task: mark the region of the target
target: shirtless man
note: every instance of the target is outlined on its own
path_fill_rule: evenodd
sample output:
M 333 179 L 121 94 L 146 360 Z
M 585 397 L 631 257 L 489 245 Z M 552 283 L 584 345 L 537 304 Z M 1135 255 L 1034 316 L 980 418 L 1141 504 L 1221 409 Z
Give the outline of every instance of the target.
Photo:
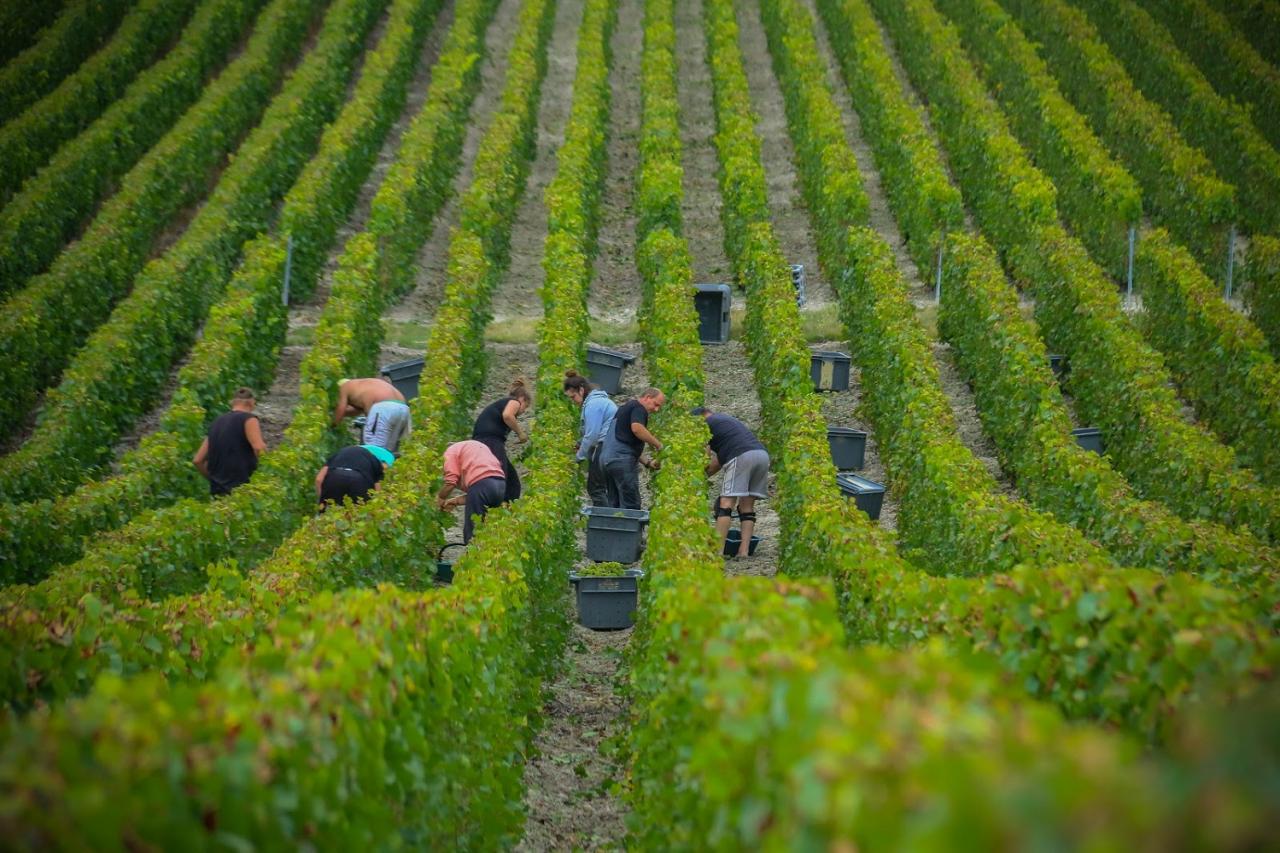
M 411 434 L 410 410 L 402 394 L 387 380 L 380 378 L 344 379 L 340 384 L 338 397 L 333 419 L 333 426 L 338 427 L 346 417 L 364 414 L 368 417 L 363 430 L 361 443 L 382 447 L 397 454 L 400 442 Z

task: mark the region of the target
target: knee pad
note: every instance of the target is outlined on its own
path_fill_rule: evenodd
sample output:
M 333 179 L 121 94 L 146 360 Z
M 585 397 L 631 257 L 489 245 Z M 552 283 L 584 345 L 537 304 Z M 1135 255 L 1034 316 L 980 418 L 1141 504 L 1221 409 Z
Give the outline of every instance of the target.
M 754 522 L 756 519 L 756 512 L 739 512 L 738 517 L 740 522 Z
M 715 510 L 715 517 L 718 518 L 727 517 L 732 518 L 734 511 L 732 507 L 725 507 L 721 506 L 717 503 Z

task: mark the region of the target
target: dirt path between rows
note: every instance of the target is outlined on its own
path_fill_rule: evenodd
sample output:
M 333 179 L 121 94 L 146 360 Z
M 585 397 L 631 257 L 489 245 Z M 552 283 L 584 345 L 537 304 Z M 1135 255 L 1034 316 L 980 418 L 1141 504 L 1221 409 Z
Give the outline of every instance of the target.
M 620 0 L 612 41 L 612 63 L 610 81 L 610 119 L 608 128 L 607 167 L 601 205 L 594 276 L 588 302 L 591 317 L 617 323 L 634 321 L 641 299 L 643 286 L 635 262 L 635 231 L 637 223 L 634 195 L 636 170 L 639 164 L 639 130 L 641 117 L 640 66 L 643 48 L 643 5 L 641 0 Z
M 418 272 L 414 290 L 385 311 L 382 319 L 389 324 L 409 324 L 421 326 L 424 339 L 444 290 L 449 243 L 460 216 L 460 199 L 471 183 L 480 141 L 500 103 L 507 68 L 509 52 L 518 26 L 520 0 L 502 0 L 485 34 L 485 55 L 482 61 L 480 89 L 472 106 L 461 154 L 459 171 L 454 181 L 451 197 L 436 216 L 431 233 L 418 253 L 417 262 Z M 381 364 L 409 357 L 422 356 L 422 349 L 406 351 L 396 347 L 383 347 Z
M 805 310 L 817 309 L 835 303 L 835 295 L 824 270 L 819 267 L 814 234 L 795 163 L 795 151 L 788 129 L 784 98 L 780 83 L 774 73 L 764 29 L 761 24 L 756 3 L 738 5 L 739 43 L 757 120 L 755 130 L 761 141 L 761 159 L 766 175 L 768 199 L 774 233 L 789 264 L 803 264 L 806 276 L 806 295 Z

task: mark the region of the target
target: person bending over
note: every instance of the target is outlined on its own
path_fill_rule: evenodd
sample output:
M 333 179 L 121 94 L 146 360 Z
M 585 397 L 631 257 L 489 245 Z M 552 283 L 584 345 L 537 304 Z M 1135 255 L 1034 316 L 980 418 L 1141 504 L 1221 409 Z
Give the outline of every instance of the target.
M 366 419 L 362 434 L 362 444 L 384 447 L 392 453 L 398 453 L 400 442 L 411 435 L 411 423 L 410 410 L 402 393 L 390 382 L 381 378 L 342 379 L 339 386 L 339 393 L 332 424 L 337 428 L 346 417 L 364 414 Z
M 394 464 L 395 458 L 391 452 L 382 446 L 367 444 L 344 447 L 333 454 L 317 474 L 315 481 L 315 489 L 322 513 L 329 503 L 340 504 L 345 498 L 354 503 L 361 503 L 368 500 L 371 492 L 379 488 L 386 469 Z
M 747 426 L 730 415 L 714 413 L 705 406 L 693 409 L 692 414 L 704 417 L 710 430 L 708 476 L 723 470 L 720 493 L 716 510 L 716 525 L 723 551 L 735 507 L 741 524 L 741 540 L 737 556 L 744 557 L 748 555 L 756 517 L 755 500 L 767 498 L 770 458 L 763 445 Z
M 575 371 L 568 371 L 563 384 L 563 390 L 568 398 L 581 408 L 581 437 L 578 444 L 576 457 L 579 462 L 587 461 L 587 491 L 591 506 L 610 506 L 606 476 L 600 461 L 605 436 L 613 424 L 618 407 L 603 390 L 596 387 Z
M 518 499 L 521 493 L 521 484 L 518 473 L 508 457 L 506 444 L 509 433 L 514 430 L 520 443 L 527 442 L 529 437 L 516 418 L 528 411 L 531 404 L 531 397 L 522 379 L 515 379 L 506 396 L 495 401 L 482 410 L 474 424 L 471 438 L 484 444 L 494 455 L 502 466 L 506 485 L 505 500 L 509 502 Z
M 484 517 L 488 509 L 500 506 L 505 501 L 506 485 L 501 464 L 488 447 L 475 439 L 450 444 L 444 453 L 443 484 L 436 497 L 436 505 L 439 510 L 446 511 L 459 505 L 465 505 L 463 541 L 467 545 L 473 536 L 475 517 Z M 459 496 L 449 497 L 456 488 L 464 493 Z
M 665 395 L 658 388 L 648 388 L 639 396 L 619 406 L 615 415 L 613 428 L 607 431 L 604 446 L 601 452 L 601 463 L 606 475 L 609 506 L 637 510 L 641 508 L 638 468 L 642 464 L 654 471 L 659 467 L 657 461 L 641 458 L 646 444 L 655 452 L 661 451 L 662 444 L 647 428 L 648 417 L 661 409 L 665 402 Z
M 215 419 L 210 425 L 207 435 L 191 462 L 209 480 L 211 496 L 228 495 L 234 488 L 247 482 L 256 469 L 259 457 L 266 449 L 258 416 L 254 412 L 256 401 L 253 390 L 242 385 L 235 393 L 229 411 Z

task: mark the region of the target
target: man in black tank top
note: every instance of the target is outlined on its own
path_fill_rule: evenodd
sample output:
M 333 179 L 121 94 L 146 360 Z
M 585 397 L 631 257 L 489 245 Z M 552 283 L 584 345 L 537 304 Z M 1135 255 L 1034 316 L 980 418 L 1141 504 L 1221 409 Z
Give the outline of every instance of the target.
M 257 415 L 253 413 L 256 403 L 253 391 L 246 387 L 240 387 L 231 401 L 231 410 L 215 419 L 210 426 L 208 435 L 193 458 L 193 464 L 209 480 L 211 496 L 227 495 L 236 487 L 248 481 L 257 466 L 258 456 L 266 449 Z

